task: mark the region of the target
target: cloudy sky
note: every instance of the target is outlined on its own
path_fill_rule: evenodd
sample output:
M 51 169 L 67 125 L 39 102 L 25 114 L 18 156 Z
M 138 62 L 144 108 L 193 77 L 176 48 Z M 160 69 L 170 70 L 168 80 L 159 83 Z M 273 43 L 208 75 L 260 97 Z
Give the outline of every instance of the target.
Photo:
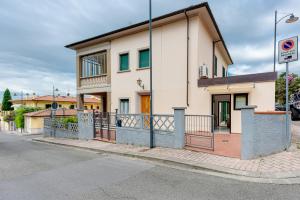
M 0 91 L 9 88 L 13 91 L 24 91 L 29 93 L 50 94 L 53 84 L 59 88 L 62 94 L 69 92 L 75 95 L 75 52 L 65 48 L 64 45 L 145 20 L 148 16 L 148 0 L 25 0 L 0 0 Z M 273 70 L 273 45 L 274 11 L 278 8 L 280 17 L 292 12 L 300 16 L 300 5 L 298 0 L 208 0 L 209 3 L 235 64 L 230 67 L 231 73 L 243 74 L 248 73 L 269 71 Z M 157 16 L 192 5 L 200 3 L 200 0 L 153 0 L 153 15 Z M 300 21 L 293 24 L 280 23 L 278 27 L 278 39 L 298 35 L 300 31 Z M 300 74 L 300 62 L 293 62 L 291 66 L 291 71 Z M 283 70 L 285 65 L 278 65 L 278 70 Z

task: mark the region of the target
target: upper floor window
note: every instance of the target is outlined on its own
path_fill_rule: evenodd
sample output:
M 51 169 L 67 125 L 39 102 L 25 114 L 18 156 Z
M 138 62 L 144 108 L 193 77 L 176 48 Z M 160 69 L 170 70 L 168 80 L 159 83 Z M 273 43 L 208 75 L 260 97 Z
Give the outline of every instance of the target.
M 123 53 L 125 54 L 120 54 L 119 59 L 119 71 L 128 71 L 129 69 L 129 54 L 127 53 Z
M 217 65 L 218 67 L 218 62 L 217 64 L 218 60 L 216 56 L 214 56 L 214 76 L 217 76 L 217 72 L 218 68 Z
M 106 52 L 100 52 L 102 53 L 97 53 L 81 57 L 81 72 L 80 76 L 83 77 L 90 77 L 95 76 L 102 75 L 107 73 L 107 63 Z
M 222 68 L 222 77 L 226 77 L 227 75 L 226 74 L 226 70 L 224 66 Z
M 139 53 L 139 68 L 146 68 L 150 66 L 149 63 L 149 49 L 144 49 L 146 50 L 140 50 Z

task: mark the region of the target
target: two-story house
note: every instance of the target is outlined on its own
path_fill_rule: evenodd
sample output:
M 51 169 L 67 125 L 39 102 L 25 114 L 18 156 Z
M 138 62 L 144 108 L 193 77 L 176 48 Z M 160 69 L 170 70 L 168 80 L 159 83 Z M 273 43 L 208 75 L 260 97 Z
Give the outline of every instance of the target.
M 176 11 L 153 19 L 153 110 L 155 114 L 166 113 L 172 113 L 172 107 L 186 107 L 186 113 L 195 114 L 214 115 L 215 128 L 221 131 L 237 133 L 241 133 L 240 107 L 247 104 L 256 105 L 258 110 L 274 110 L 275 98 L 275 82 L 276 76 L 275 72 L 239 76 L 227 77 L 228 68 L 233 62 L 220 31 L 214 18 L 208 3 L 203 3 Z M 148 28 L 149 20 L 67 45 L 66 47 L 76 51 L 76 65 L 77 79 L 78 107 L 83 108 L 84 95 L 94 95 L 102 98 L 103 111 L 114 112 L 116 108 L 120 113 L 149 113 L 150 101 L 149 92 L 150 88 L 149 63 L 149 32 Z

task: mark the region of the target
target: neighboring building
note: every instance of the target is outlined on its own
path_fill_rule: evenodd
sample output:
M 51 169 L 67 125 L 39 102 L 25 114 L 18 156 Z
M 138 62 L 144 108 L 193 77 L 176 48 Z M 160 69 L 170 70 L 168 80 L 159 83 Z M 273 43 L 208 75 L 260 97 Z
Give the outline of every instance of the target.
M 44 123 L 44 118 L 49 118 L 51 115 L 51 110 L 49 109 L 45 110 L 43 110 L 34 112 L 26 113 L 24 116 L 24 131 L 27 133 L 35 134 L 36 133 L 43 133 Z M 73 109 L 58 109 L 55 113 L 56 118 L 63 117 L 77 116 L 77 110 Z
M 43 109 L 47 109 L 50 108 L 53 101 L 53 97 L 51 95 L 48 95 L 44 96 L 37 96 L 20 99 L 10 100 L 13 104 L 13 106 L 26 105 L 24 106 L 34 107 L 38 107 Z M 58 108 L 75 109 L 77 108 L 77 104 L 76 99 L 75 97 L 65 96 L 59 96 L 54 98 L 58 105 Z M 99 98 L 95 97 L 89 97 L 84 99 L 84 108 L 87 109 L 100 109 L 101 105 L 101 101 Z
M 153 19 L 153 110 L 155 114 L 172 113 L 172 107 L 186 107 L 186 113 L 191 114 L 214 115 L 214 122 L 215 128 L 223 132 L 241 133 L 240 107 L 244 105 L 257 105 L 257 110 L 274 110 L 275 102 L 275 80 L 277 76 L 275 72 L 239 76 L 227 77 L 229 65 L 233 63 L 217 24 L 207 2 L 164 15 Z M 122 113 L 149 113 L 150 98 L 149 93 L 150 87 L 149 82 L 149 43 L 148 20 L 133 25 L 65 46 L 76 51 L 76 60 L 78 107 L 83 108 L 85 103 L 83 95 L 93 95 L 100 96 L 102 100 L 103 111 L 109 111 L 114 112 L 116 108 Z

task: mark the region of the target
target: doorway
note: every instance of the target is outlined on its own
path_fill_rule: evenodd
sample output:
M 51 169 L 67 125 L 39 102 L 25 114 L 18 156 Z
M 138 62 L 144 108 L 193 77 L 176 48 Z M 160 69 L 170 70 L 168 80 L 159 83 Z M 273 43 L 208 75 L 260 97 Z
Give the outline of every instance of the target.
M 141 109 L 141 113 L 145 114 L 149 114 L 150 112 L 150 95 L 143 95 L 139 96 L 141 97 L 141 104 L 140 104 L 141 106 L 140 111 Z
M 144 128 L 150 128 L 150 95 L 142 95 L 140 96 L 141 100 L 140 104 L 141 108 L 140 109 L 142 114 L 144 114 L 143 120 L 144 118 L 144 122 L 143 124 Z
M 213 95 L 212 98 L 212 111 L 214 118 L 214 126 L 215 132 L 219 132 L 230 133 L 231 127 L 231 96 L 230 94 L 228 95 Z

